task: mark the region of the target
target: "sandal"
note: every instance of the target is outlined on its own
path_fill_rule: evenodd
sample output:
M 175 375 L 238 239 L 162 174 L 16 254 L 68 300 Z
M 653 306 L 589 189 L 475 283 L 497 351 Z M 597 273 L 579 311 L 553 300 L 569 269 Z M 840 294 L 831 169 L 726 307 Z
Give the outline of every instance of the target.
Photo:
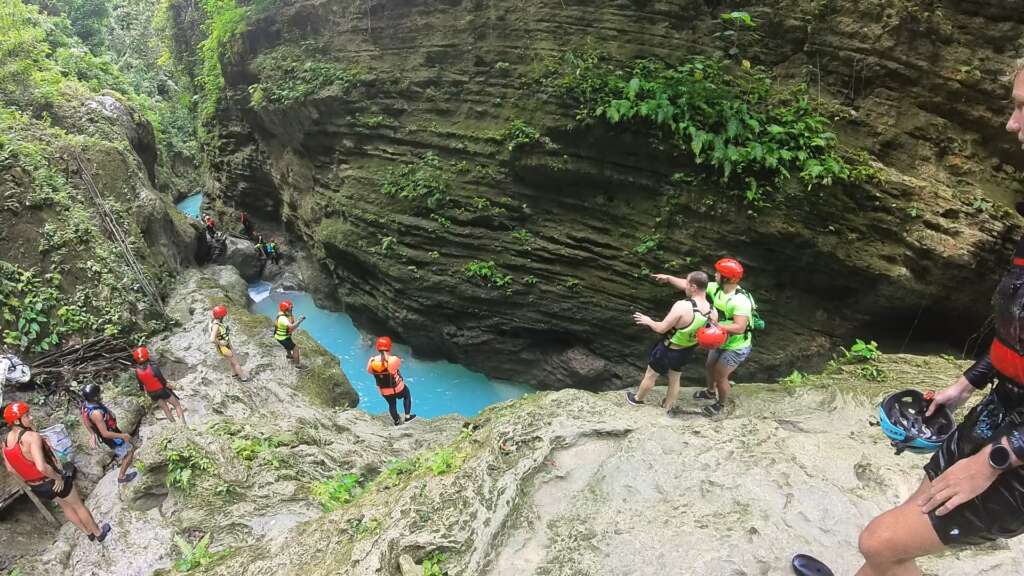
M 701 389 L 693 394 L 693 398 L 697 400 L 717 400 L 717 394 L 714 393 L 705 388 Z

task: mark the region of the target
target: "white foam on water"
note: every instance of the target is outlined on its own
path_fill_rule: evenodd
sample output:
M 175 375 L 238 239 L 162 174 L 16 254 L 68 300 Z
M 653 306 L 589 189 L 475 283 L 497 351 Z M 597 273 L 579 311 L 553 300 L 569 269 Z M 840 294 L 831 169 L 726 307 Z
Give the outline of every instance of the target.
M 249 285 L 248 292 L 250 298 L 255 302 L 260 302 L 270 296 L 272 286 L 269 282 L 259 281 Z

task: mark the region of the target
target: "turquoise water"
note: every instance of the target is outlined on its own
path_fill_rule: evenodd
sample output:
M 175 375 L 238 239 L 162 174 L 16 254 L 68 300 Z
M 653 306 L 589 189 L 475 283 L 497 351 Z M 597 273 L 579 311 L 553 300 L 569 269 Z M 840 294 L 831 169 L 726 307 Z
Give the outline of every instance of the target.
M 198 193 L 188 197 L 181 201 L 176 205 L 179 210 L 185 214 L 193 218 L 199 218 L 203 197 L 203 193 Z
M 287 298 L 293 301 L 296 317 L 307 315 L 299 330 L 305 331 L 339 359 L 345 373 L 360 396 L 360 408 L 374 414 L 387 412 L 387 405 L 378 393 L 373 379 L 366 371 L 366 363 L 374 351 L 372 347 L 375 336 L 360 332 L 347 314 L 318 309 L 310 295 L 302 292 L 270 292 L 269 283 L 260 282 L 250 285 L 250 295 L 255 302 L 252 307 L 253 311 L 273 319 L 277 316 L 279 302 Z M 396 342 L 392 353 L 402 357 L 402 373 L 412 393 L 413 412 L 422 417 L 431 417 L 453 413 L 473 417 L 489 405 L 521 396 L 533 390 L 528 386 L 489 379 L 483 375 L 445 361 L 428 361 L 415 358 L 408 347 Z

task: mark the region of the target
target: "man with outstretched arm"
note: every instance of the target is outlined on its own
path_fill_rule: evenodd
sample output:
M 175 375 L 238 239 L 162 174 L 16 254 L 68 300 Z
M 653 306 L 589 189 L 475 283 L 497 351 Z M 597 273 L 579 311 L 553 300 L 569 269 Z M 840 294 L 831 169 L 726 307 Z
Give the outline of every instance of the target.
M 708 323 L 713 308 L 705 295 L 709 277 L 703 272 L 694 271 L 684 279 L 661 275 L 654 276 L 661 282 L 668 282 L 684 291 L 688 299 L 677 301 L 661 321 L 655 321 L 647 315 L 637 312 L 633 317 L 636 324 L 644 325 L 663 336 L 651 350 L 646 371 L 636 393 L 626 392 L 626 399 L 632 405 L 643 405 L 647 395 L 652 390 L 659 375 L 668 376 L 668 388 L 663 407 L 670 412 L 675 405 L 679 392 L 682 368 L 692 357 L 697 347 L 697 331 Z

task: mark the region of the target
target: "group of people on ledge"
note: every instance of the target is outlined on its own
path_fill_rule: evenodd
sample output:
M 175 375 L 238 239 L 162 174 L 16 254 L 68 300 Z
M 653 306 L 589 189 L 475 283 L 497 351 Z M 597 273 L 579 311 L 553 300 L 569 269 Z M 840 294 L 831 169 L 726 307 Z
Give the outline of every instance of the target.
M 646 326 L 661 336 L 649 353 L 647 369 L 636 392 L 626 392 L 626 400 L 633 405 L 642 405 L 653 388 L 659 375 L 667 376 L 668 387 L 662 407 L 670 413 L 674 410 L 679 394 L 682 367 L 693 358 L 698 347 L 708 350 L 705 366 L 705 387 L 694 394 L 694 399 L 713 401 L 702 408 L 702 414 L 709 417 L 722 413 L 732 388 L 730 376 L 749 356 L 752 350 L 754 329 L 763 325 L 755 314 L 756 310 L 753 297 L 739 285 L 745 271 L 740 262 L 732 258 L 723 258 L 715 263 L 715 281 L 710 282 L 706 272 L 694 271 L 682 278 L 658 273 L 654 278 L 683 292 L 686 298 L 677 301 L 660 322 L 637 311 L 633 316 L 636 324 Z
M 30 406 L 23 401 L 13 401 L 2 408 L 4 422 L 10 429 L 4 436 L 2 452 L 5 469 L 23 482 L 37 498 L 46 501 L 55 501 L 69 521 L 83 532 L 93 542 L 103 543 L 112 529 L 109 523 L 98 524 L 75 487 L 75 471 L 72 465 L 58 457 L 48 439 L 35 429 Z M 120 429 L 114 412 L 103 402 L 101 385 L 90 382 L 81 389 L 80 417 L 84 428 L 89 433 L 90 445 L 94 450 L 102 443 L 119 465 L 117 483 L 124 484 L 136 479 L 138 472 L 131 469 L 134 459 L 135 449 L 131 436 Z M 185 425 L 184 412 L 177 395 L 150 356 L 148 347 L 140 346 L 133 350 L 134 375 L 139 388 L 158 404 L 167 419 L 174 423 L 176 413 L 179 420 Z
M 267 264 L 271 262 L 280 267 L 283 254 L 279 242 L 274 238 L 266 240 L 262 234 L 256 231 L 252 220 L 245 211 L 241 211 L 239 219 L 243 236 L 251 241 L 259 259 L 259 271 L 258 276 L 263 277 Z M 207 238 L 213 248 L 212 259 L 216 260 L 220 255 L 226 252 L 226 236 L 218 230 L 216 222 L 212 216 L 204 212 L 199 218 L 203 224 Z

